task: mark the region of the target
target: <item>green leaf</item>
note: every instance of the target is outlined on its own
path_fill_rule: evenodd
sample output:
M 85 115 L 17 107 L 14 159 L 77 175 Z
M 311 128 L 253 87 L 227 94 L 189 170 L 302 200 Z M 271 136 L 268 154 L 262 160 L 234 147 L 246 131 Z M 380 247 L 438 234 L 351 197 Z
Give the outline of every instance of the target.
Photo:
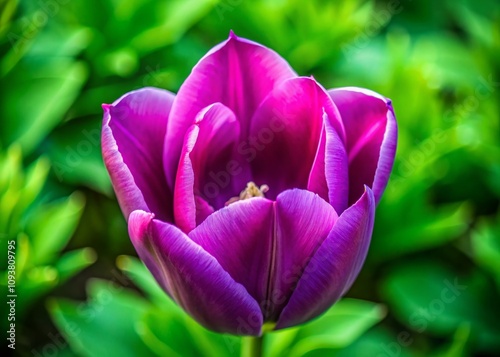
M 394 356 L 401 357 L 426 356 L 423 346 L 418 346 L 419 354 L 412 353 L 412 348 L 416 343 L 416 334 L 411 334 L 405 330 L 399 330 L 391 331 L 381 325 L 379 325 L 364 334 L 352 344 L 340 350 L 317 351 L 318 353 L 309 353 L 306 357 L 320 357 L 324 356 L 335 357 L 350 357 L 354 356 L 367 357 L 390 357 Z
M 23 277 L 23 279 L 17 284 L 16 289 L 18 296 L 17 308 L 21 315 L 28 311 L 26 307 L 41 296 L 55 287 L 58 282 L 58 275 L 57 270 L 50 266 L 38 266 L 27 270 Z
M 193 339 L 186 327 L 181 316 L 175 314 L 171 314 L 165 311 L 157 310 L 151 310 L 145 315 L 143 319 L 136 324 L 136 329 L 143 342 L 153 351 L 158 355 L 178 356 L 189 355 L 198 356 L 203 354 L 199 347 L 196 340 Z
M 63 249 L 71 237 L 78 223 L 84 207 L 84 198 L 82 194 L 75 193 L 66 199 L 37 207 L 31 216 L 27 224 L 26 230 L 29 236 L 32 240 L 33 253 L 32 260 L 32 264 L 43 264 L 52 261 L 57 253 Z
M 196 355 L 216 356 L 231 355 L 238 355 L 240 341 L 235 337 L 216 334 L 205 329 L 190 317 L 178 306 L 172 300 L 160 287 L 152 275 L 142 262 L 135 257 L 121 256 L 117 258 L 117 266 L 139 287 L 150 297 L 156 308 L 150 311 L 138 325 L 138 333 L 146 344 L 160 355 L 165 355 L 169 351 L 174 354 L 186 355 L 190 351 Z M 186 346 L 199 346 L 195 348 Z
M 12 144 L 6 152 L 2 153 L 0 164 L 0 193 L 5 193 L 14 182 L 19 181 L 19 177 L 21 168 L 22 158 L 22 153 L 21 149 L 18 145 Z
M 2 155 L 0 169 L 0 213 L 0 232 L 14 237 L 18 231 L 19 222 L 11 217 L 17 205 L 22 187 L 23 182 L 23 178 L 21 170 L 22 154 L 20 147 L 17 145 L 11 145 L 5 154 Z
M 11 204 L 15 204 L 10 213 L 10 232 L 13 234 L 17 231 L 24 229 L 23 220 L 28 214 L 35 200 L 39 195 L 46 181 L 48 170 L 50 166 L 47 158 L 41 157 L 28 168 L 27 172 L 22 172 L 20 166 L 17 171 L 17 178 L 18 182 L 15 186 L 11 186 L 10 192 L 14 193 L 17 188 L 17 194 L 11 196 L 12 202 Z
M 95 107 L 89 109 L 100 113 L 99 117 L 92 120 L 78 121 L 73 120 L 58 128 L 51 134 L 47 140 L 47 153 L 51 159 L 53 171 L 56 177 L 59 182 L 74 185 L 84 185 L 92 189 L 106 194 L 111 196 L 112 190 L 110 179 L 103 162 L 100 145 L 101 127 L 101 111 L 100 104 L 95 104 Z
M 393 268 L 386 278 L 382 286 L 382 293 L 394 314 L 400 321 L 411 329 L 419 333 L 428 333 L 438 336 L 448 336 L 454 333 L 457 325 L 466 322 L 471 324 L 472 331 L 476 331 L 475 338 L 479 340 L 481 344 L 498 345 L 498 340 L 493 337 L 496 333 L 500 333 L 500 323 L 491 315 L 490 306 L 492 297 L 492 289 L 487 280 L 478 272 L 473 275 L 458 274 L 444 265 L 434 261 L 427 261 L 419 260 L 410 265 L 403 265 Z
M 145 292 L 148 297 L 159 307 L 164 309 L 167 311 L 177 311 L 180 315 L 182 311 L 163 290 L 158 284 L 150 272 L 146 267 L 142 261 L 134 257 L 121 255 L 117 258 L 116 263 L 119 269 L 123 271 L 141 290 Z
M 480 265 L 492 273 L 500 289 L 500 219 L 496 218 L 495 220 L 481 222 L 473 232 L 471 236 L 472 252 L 473 259 Z
M 434 352 L 431 356 L 440 357 L 465 357 L 470 355 L 467 347 L 467 343 L 470 337 L 471 333 L 471 327 L 469 323 L 466 322 L 459 325 L 453 337 L 452 341 L 449 345 Z
M 266 356 L 279 356 L 284 354 L 289 348 L 292 344 L 296 337 L 300 329 L 298 328 L 290 328 L 283 330 L 269 333 L 265 338 L 265 342 L 264 347 Z
M 204 356 L 208 357 L 215 356 L 239 356 L 240 344 L 239 339 L 233 336 L 217 334 L 207 330 L 201 326 L 185 313 L 180 314 L 176 311 L 161 310 L 156 308 L 149 311 L 142 321 L 137 324 L 137 330 L 143 341 L 148 346 L 159 355 L 170 355 L 168 352 L 176 356 Z
M 290 349 L 287 355 L 297 357 L 304 355 L 314 350 L 327 349 L 339 349 L 347 347 L 351 344 L 370 328 L 382 320 L 386 314 L 386 310 L 382 305 L 360 300 L 347 298 L 339 301 L 328 311 L 322 316 L 298 329 L 296 342 Z
M 27 208 L 33 203 L 35 199 L 40 193 L 45 183 L 50 168 L 50 164 L 49 160 L 45 157 L 41 157 L 34 163 L 33 163 L 26 173 L 26 177 L 19 204 L 23 211 Z
M 16 273 L 18 281 L 20 283 L 24 272 L 29 265 L 31 253 L 32 248 L 31 247 L 29 239 L 24 233 L 20 233 L 17 238 L 16 245 Z
M 389 217 L 380 219 L 376 224 L 373 243 L 373 250 L 370 252 L 371 258 L 378 260 L 386 259 L 405 254 L 436 247 L 447 243 L 459 237 L 468 228 L 468 217 L 470 213 L 469 205 L 465 204 L 458 205 L 454 204 L 450 205 L 441 205 L 438 210 L 429 209 L 418 214 L 413 214 L 409 215 L 408 212 L 401 211 L 395 214 L 390 221 L 394 222 L 394 227 L 383 226 L 389 221 Z M 398 220 L 396 215 L 405 216 Z M 379 232 L 382 229 L 386 231 L 383 234 Z
M 1 112 L 4 117 L 9 118 L 1 134 L 2 139 L 9 143 L 16 141 L 20 145 L 25 153 L 31 153 L 52 129 L 61 122 L 65 113 L 78 95 L 87 77 L 87 69 L 84 63 L 58 59 L 47 64 L 32 68 L 19 68 L 19 71 L 26 71 L 23 75 L 19 75 L 19 80 L 14 83 L 4 98 L 4 103 L 14 103 L 4 107 Z
M 62 283 L 96 261 L 96 255 L 95 251 L 91 248 L 81 248 L 83 249 L 74 250 L 66 253 L 61 256 L 57 261 L 55 265 L 59 275 L 60 282 Z
M 175 42 L 194 24 L 214 7 L 218 0 L 174 0 L 161 5 L 157 4 L 157 11 L 162 14 L 159 19 L 157 26 L 150 28 L 131 39 L 131 45 L 142 52 L 148 52 Z M 162 33 L 162 36 L 158 36 L 158 33 Z
M 491 48 L 495 47 L 494 26 L 493 20 L 488 17 L 489 13 L 484 14 L 487 16 L 482 16 L 472 11 L 472 9 L 460 3 L 451 8 L 455 16 L 464 26 L 466 31 L 476 39 L 479 43 L 483 43 L 486 47 Z M 489 6 L 495 6 L 492 1 Z
M 51 300 L 48 304 L 48 309 L 54 322 L 70 345 L 72 350 L 78 355 L 91 357 L 114 356 L 132 357 L 141 356 L 156 356 L 143 343 L 136 332 L 135 325 L 146 312 L 150 305 L 145 301 L 130 291 L 116 285 L 109 281 L 93 280 L 88 283 L 89 300 L 85 303 L 63 300 Z
M 29 51 L 34 41 L 33 41 L 36 36 L 39 32 L 39 27 L 34 27 L 36 28 L 31 30 L 30 37 L 28 38 L 24 36 L 24 32 L 20 34 L 12 31 L 7 34 L 7 38 L 11 44 L 11 48 L 2 56 L 0 63 L 0 77 L 7 77 L 9 73 L 13 70 L 18 63 Z M 22 27 L 19 25 L 18 29 Z
M 8 24 L 12 21 L 12 17 L 14 16 L 18 5 L 18 1 L 3 1 L 0 5 L 0 36 L 3 36 L 4 34 L 8 29 Z
M 93 35 L 93 31 L 89 28 L 81 27 L 67 26 L 64 33 L 54 28 L 49 28 L 40 34 L 37 40 L 30 49 L 29 56 L 35 56 L 45 61 L 51 61 L 56 60 L 57 57 L 75 57 L 89 45 Z

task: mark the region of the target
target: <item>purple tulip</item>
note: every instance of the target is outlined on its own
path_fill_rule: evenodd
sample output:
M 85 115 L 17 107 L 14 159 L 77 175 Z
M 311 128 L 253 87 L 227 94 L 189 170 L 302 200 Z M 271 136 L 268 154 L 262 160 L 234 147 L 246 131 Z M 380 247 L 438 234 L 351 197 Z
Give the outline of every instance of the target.
M 283 58 L 264 46 L 231 34 L 228 39 L 211 50 L 199 61 L 176 95 L 162 89 L 146 88 L 128 93 L 110 105 L 105 105 L 102 137 L 103 157 L 121 208 L 128 222 L 130 238 L 139 255 L 166 293 L 200 323 L 213 331 L 244 335 L 261 335 L 264 323 L 280 329 L 303 323 L 321 314 L 349 289 L 360 270 L 367 253 L 373 228 L 375 207 L 385 189 L 393 164 L 396 149 L 397 127 L 391 101 L 374 92 L 358 88 L 340 88 L 327 91 L 312 78 L 298 76 Z

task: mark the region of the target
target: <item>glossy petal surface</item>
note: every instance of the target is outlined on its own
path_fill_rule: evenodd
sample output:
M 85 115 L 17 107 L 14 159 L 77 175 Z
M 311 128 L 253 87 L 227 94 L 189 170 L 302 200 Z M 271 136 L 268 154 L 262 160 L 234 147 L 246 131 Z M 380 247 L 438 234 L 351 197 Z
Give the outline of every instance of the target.
M 199 322 L 206 327 L 216 331 L 237 334 L 259 335 L 262 324 L 262 316 L 257 303 L 248 293 L 244 287 L 236 282 L 220 265 L 215 258 L 208 253 L 175 226 L 154 219 L 152 214 L 142 211 L 135 211 L 130 215 L 129 226 L 129 233 L 133 243 L 140 257 L 162 287 L 170 296 Z
M 189 234 L 190 238 L 205 249 L 208 253 L 215 257 L 222 267 L 238 282 L 243 285 L 254 299 L 260 304 L 266 299 L 269 275 L 271 267 L 271 258 L 273 251 L 274 205 L 272 201 L 262 198 L 253 198 L 234 203 L 213 213 L 200 225 Z
M 305 269 L 290 300 L 280 316 L 276 328 L 279 329 L 303 323 L 321 314 L 341 297 L 350 286 L 359 272 L 367 253 L 374 223 L 375 201 L 371 189 L 367 187 L 365 192 L 357 202 L 346 210 L 339 217 L 328 236 L 314 254 Z
M 272 279 L 269 297 L 270 304 L 273 308 L 268 312 L 268 316 L 271 321 L 277 321 L 282 310 L 286 305 L 311 257 L 326 238 L 334 225 L 338 217 L 333 207 L 317 195 L 309 191 L 296 189 L 283 192 L 276 199 L 276 231 L 275 263 L 272 274 Z
M 259 304 L 266 319 L 275 320 L 288 300 L 308 259 L 327 236 L 338 216 L 330 205 L 318 196 L 308 191 L 295 189 L 283 192 L 275 202 L 262 198 L 254 198 L 237 202 L 212 214 L 199 226 L 189 234 L 192 239 L 210 253 L 235 280 L 243 285 Z
M 164 157 L 167 174 L 176 166 L 181 149 L 182 139 L 187 129 L 193 122 L 198 112 L 207 106 L 217 102 L 222 103 L 233 111 L 241 124 L 242 136 L 246 137 L 251 117 L 256 109 L 272 89 L 285 80 L 297 76 L 287 62 L 275 52 L 261 45 L 231 34 L 229 39 L 215 47 L 200 60 L 181 87 L 172 108 L 172 115 L 177 119 L 169 123 L 166 138 L 169 145 L 165 146 Z M 170 184 L 176 176 L 167 177 Z
M 257 110 L 253 118 L 249 139 L 245 148 L 252 170 L 252 174 L 257 184 L 267 184 L 270 188 L 268 197 L 274 199 L 279 193 L 291 188 L 304 188 L 308 186 L 309 177 L 320 143 L 320 138 L 323 127 L 323 118 L 325 113 L 332 122 L 337 121 L 334 125 L 340 128 L 340 118 L 331 100 L 325 91 L 311 78 L 300 77 L 288 80 L 274 90 L 266 99 Z M 343 150 L 342 144 L 338 149 Z
M 392 106 L 390 100 L 374 92 L 364 89 L 354 88 L 342 88 L 330 90 L 329 93 L 339 110 L 346 130 L 346 141 L 349 160 L 349 178 L 350 194 L 349 201 L 351 205 L 363 194 L 365 184 L 372 188 L 377 202 L 378 202 L 387 184 L 394 161 L 397 142 L 397 126 Z
M 157 217 L 167 221 L 172 221 L 172 188 L 167 184 L 162 163 L 162 149 L 164 144 L 165 132 L 174 95 L 168 91 L 151 88 L 145 88 L 126 94 L 110 105 L 103 105 L 104 113 L 102 140 L 102 149 L 104 161 L 110 175 L 112 183 L 122 210 L 126 219 L 133 210 L 140 209 L 155 213 Z
M 195 124 L 188 129 L 185 137 L 177 174 L 174 197 L 175 214 L 176 224 L 187 233 L 194 228 L 216 209 L 223 207 L 226 201 L 239 189 L 233 186 L 244 187 L 247 181 L 241 177 L 243 169 L 234 158 L 237 141 L 239 137 L 239 124 L 234 115 L 228 108 L 217 102 L 199 112 Z

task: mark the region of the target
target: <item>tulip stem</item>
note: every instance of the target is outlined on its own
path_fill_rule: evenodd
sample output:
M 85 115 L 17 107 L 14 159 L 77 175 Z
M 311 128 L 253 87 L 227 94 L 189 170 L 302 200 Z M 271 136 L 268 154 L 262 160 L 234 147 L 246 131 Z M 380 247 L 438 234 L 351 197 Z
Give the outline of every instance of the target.
M 242 342 L 241 357 L 259 357 L 263 356 L 263 345 L 264 333 L 263 335 L 259 337 L 255 337 L 251 336 L 245 337 L 242 338 Z

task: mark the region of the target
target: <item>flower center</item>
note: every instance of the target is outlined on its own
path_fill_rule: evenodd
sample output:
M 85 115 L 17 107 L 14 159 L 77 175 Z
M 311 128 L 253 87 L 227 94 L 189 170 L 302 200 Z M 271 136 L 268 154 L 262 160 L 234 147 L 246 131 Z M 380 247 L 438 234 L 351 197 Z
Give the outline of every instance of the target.
M 248 182 L 245 189 L 241 191 L 239 196 L 236 196 L 229 199 L 225 204 L 225 206 L 229 206 L 228 205 L 238 201 L 243 200 L 249 199 L 255 197 L 265 197 L 265 193 L 269 190 L 269 186 L 265 184 L 264 184 L 259 187 L 253 182 L 251 181 L 249 182 Z

